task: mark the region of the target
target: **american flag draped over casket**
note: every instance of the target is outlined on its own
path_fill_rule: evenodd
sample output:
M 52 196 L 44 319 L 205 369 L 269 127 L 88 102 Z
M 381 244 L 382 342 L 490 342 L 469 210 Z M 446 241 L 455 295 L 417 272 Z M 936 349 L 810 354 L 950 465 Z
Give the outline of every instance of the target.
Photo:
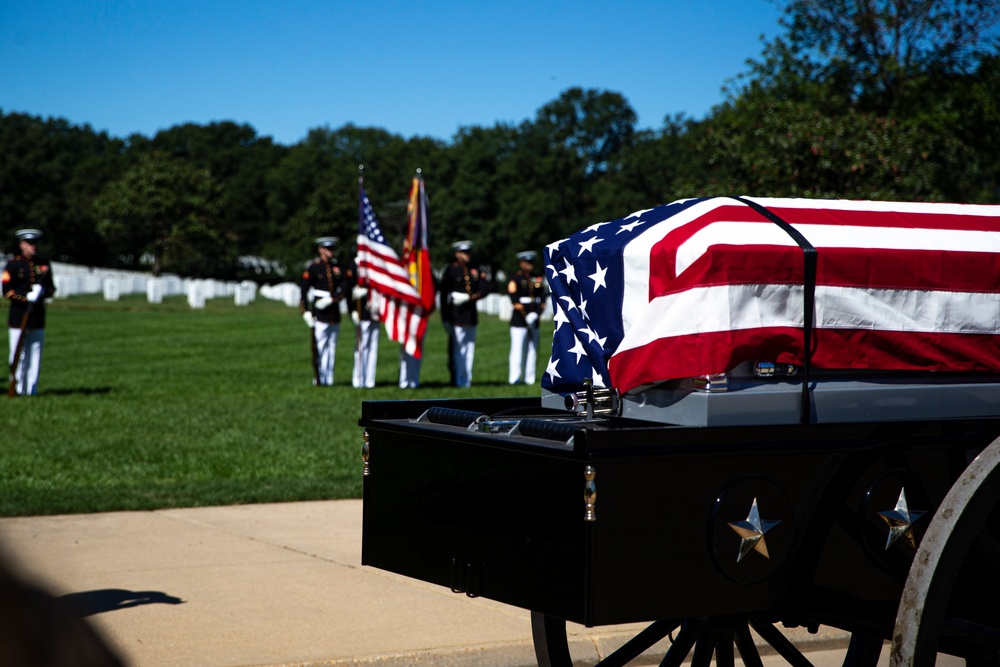
M 578 392 L 587 378 L 597 387 L 613 387 L 624 393 L 667 380 L 727 372 L 744 361 L 765 360 L 800 365 L 805 362 L 806 313 L 811 313 L 810 362 L 813 368 L 1000 372 L 1000 206 L 825 200 L 712 197 L 677 201 L 589 227 L 545 248 L 546 274 L 551 290 L 555 323 L 552 351 L 542 385 L 552 392 Z M 811 252 L 815 277 L 804 259 Z

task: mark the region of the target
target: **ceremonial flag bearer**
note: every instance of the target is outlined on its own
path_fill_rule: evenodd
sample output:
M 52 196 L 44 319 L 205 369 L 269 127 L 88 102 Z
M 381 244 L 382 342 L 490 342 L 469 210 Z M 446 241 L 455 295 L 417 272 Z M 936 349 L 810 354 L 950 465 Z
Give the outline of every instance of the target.
M 375 384 L 379 336 L 379 303 L 381 299 L 379 293 L 371 291 L 367 285 L 359 284 L 352 289 L 351 317 L 355 327 L 355 346 L 352 385 L 356 388 L 373 388 Z

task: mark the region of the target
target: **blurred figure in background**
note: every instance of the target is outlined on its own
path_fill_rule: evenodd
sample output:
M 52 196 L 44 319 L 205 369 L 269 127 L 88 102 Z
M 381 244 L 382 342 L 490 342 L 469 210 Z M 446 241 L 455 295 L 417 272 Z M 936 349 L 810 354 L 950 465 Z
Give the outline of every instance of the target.
M 355 348 L 352 384 L 355 388 L 373 388 L 375 383 L 379 336 L 379 305 L 377 301 L 381 295 L 365 286 L 359 284 L 352 289 L 351 317 L 355 327 Z
M 507 291 L 513 305 L 513 309 L 510 326 L 509 384 L 513 385 L 522 382 L 531 385 L 535 383 L 537 358 L 540 335 L 539 328 L 540 318 L 545 306 L 545 291 L 543 278 L 533 274 L 536 255 L 535 251 L 524 251 L 517 254 L 519 268 L 508 282 Z
M 43 233 L 36 229 L 23 229 L 16 232 L 20 251 L 7 264 L 2 274 L 2 292 L 4 297 L 10 301 L 10 312 L 8 317 L 9 337 L 9 354 L 8 365 L 12 374 L 10 380 L 17 396 L 37 395 L 45 331 L 46 307 L 44 302 L 55 294 L 50 262 L 37 254 L 37 244 Z
M 453 385 L 457 387 L 471 387 L 478 317 L 477 301 L 489 293 L 487 281 L 483 277 L 479 267 L 472 262 L 471 254 L 473 247 L 472 241 L 455 242 L 452 246 L 456 259 L 444 269 L 441 279 L 440 290 L 442 305 L 442 318 L 449 337 L 450 362 L 454 365 Z
M 315 240 L 319 257 L 310 264 L 303 273 L 301 281 L 300 313 L 312 332 L 312 352 L 314 375 L 313 384 L 319 386 L 331 386 L 334 381 L 335 352 L 341 318 L 340 303 L 344 300 L 354 284 L 352 268 L 341 268 L 334 256 L 334 249 L 338 241 L 337 237 L 322 237 Z

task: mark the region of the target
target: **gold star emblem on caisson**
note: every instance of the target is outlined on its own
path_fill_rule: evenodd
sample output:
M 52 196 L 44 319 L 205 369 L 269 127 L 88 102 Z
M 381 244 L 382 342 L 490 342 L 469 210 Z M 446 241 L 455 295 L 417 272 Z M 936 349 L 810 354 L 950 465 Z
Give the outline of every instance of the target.
M 737 562 L 739 562 L 752 551 L 756 551 L 766 559 L 770 559 L 764 535 L 781 522 L 779 521 L 770 521 L 761 519 L 758 507 L 757 498 L 754 498 L 748 515 L 745 520 L 727 523 L 741 538 L 741 542 Z
M 883 511 L 878 513 L 890 528 L 885 548 L 887 551 L 901 537 L 911 548 L 916 548 L 915 540 L 912 530 L 912 525 L 927 512 L 920 511 L 911 511 L 908 506 L 904 488 L 900 492 L 896 505 L 893 510 Z

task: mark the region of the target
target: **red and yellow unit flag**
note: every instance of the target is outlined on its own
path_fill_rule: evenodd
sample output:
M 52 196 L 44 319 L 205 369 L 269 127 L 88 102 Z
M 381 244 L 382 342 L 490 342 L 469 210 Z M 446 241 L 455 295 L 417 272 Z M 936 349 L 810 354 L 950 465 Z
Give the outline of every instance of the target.
M 403 263 L 407 268 L 410 281 L 420 296 L 421 305 L 429 313 L 433 311 L 435 302 L 435 290 L 428 247 L 427 199 L 423 179 L 418 175 L 413 178 L 408 205 L 408 231 L 403 252 Z

